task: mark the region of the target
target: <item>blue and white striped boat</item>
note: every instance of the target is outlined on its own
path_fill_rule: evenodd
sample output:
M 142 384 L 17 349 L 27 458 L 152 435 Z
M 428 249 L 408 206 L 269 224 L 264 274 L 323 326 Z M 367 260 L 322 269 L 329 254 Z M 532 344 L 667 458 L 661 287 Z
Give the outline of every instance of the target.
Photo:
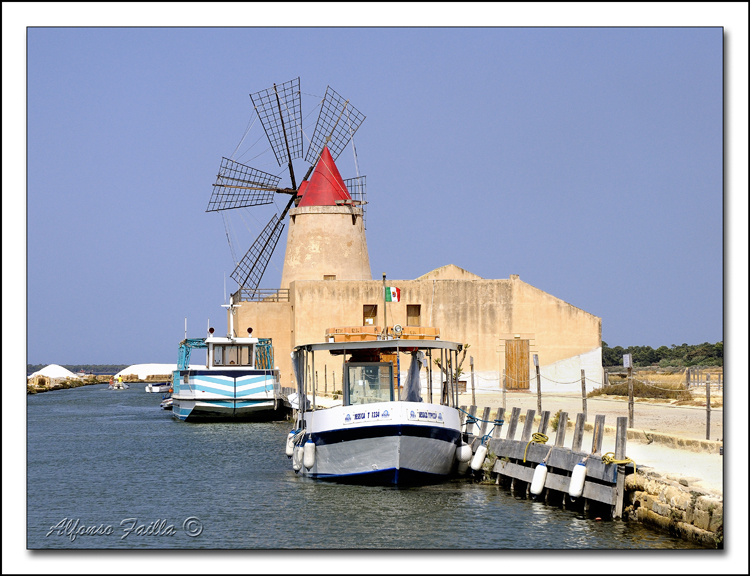
M 273 350 L 271 340 L 251 337 L 252 328 L 247 328 L 248 336 L 240 338 L 234 334 L 233 319 L 234 314 L 230 314 L 230 333 L 225 337 L 214 337 L 212 327 L 207 338 L 186 339 L 181 342 L 178 369 L 173 372 L 172 413 L 175 418 L 186 421 L 208 421 L 231 420 L 258 421 L 283 420 L 290 412 L 289 406 L 281 394 L 279 369 L 273 367 Z M 207 348 L 205 369 L 190 367 L 190 353 L 193 348 Z M 237 306 L 230 303 L 230 310 Z

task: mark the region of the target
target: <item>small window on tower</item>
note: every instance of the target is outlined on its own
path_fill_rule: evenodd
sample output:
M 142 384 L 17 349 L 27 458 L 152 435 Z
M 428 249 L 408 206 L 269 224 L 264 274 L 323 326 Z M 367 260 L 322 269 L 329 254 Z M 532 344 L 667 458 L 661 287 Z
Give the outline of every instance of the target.
M 336 275 L 324 275 L 323 278 L 325 280 L 336 280 Z
M 377 310 L 377 305 L 363 305 L 363 326 L 376 326 Z
M 407 305 L 407 326 L 420 326 L 421 305 Z

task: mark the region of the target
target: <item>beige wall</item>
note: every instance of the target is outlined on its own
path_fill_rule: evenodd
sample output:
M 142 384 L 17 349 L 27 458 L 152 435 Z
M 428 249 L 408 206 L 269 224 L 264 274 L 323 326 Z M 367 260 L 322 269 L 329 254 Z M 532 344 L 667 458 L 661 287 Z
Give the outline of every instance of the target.
M 290 216 L 286 251 L 281 283 L 281 288 L 288 288 L 290 283 L 296 280 L 323 280 L 325 275 L 335 275 L 337 280 L 368 280 L 372 279 L 361 208 L 348 206 L 308 206 L 290 209 Z
M 530 340 L 531 352 L 539 355 L 540 365 L 545 366 L 592 351 L 601 345 L 601 319 L 538 289 L 514 276 L 510 279 L 492 280 L 388 280 L 387 284 L 401 288 L 401 302 L 388 304 L 388 325 L 407 324 L 406 306 L 418 303 L 421 307 L 421 325 L 439 327 L 442 339 L 471 344 L 464 369 L 468 370 L 468 356 L 474 356 L 476 372 L 500 372 L 504 366 L 504 342 L 518 335 Z M 323 341 L 326 328 L 337 326 L 362 326 L 363 304 L 376 304 L 378 308 L 377 324 L 383 327 L 383 281 L 298 281 L 291 283 L 289 303 L 244 302 L 238 312 L 237 327 L 244 330 L 249 322 L 254 328 L 253 336 L 273 338 L 276 362 L 282 373 L 282 386 L 292 386 L 290 352 L 294 346 Z M 328 354 L 316 354 L 316 369 L 322 390 L 326 363 L 330 391 L 332 386 L 331 370 L 335 370 L 338 389 L 341 381 L 341 359 L 329 359 Z

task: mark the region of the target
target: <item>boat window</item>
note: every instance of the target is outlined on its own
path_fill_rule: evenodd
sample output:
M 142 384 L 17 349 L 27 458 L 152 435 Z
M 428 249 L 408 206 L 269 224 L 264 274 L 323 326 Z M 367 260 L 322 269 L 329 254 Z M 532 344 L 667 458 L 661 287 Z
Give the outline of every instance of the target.
M 213 351 L 213 366 L 219 366 L 223 365 L 223 346 L 215 345 Z
M 347 363 L 349 392 L 348 397 L 348 404 L 364 404 L 378 402 L 387 402 L 393 400 L 393 368 L 391 363 Z
M 252 365 L 252 345 L 244 345 L 240 347 L 240 364 L 244 366 L 248 366 Z
M 226 346 L 225 353 L 225 361 L 226 365 L 239 365 L 239 346 Z

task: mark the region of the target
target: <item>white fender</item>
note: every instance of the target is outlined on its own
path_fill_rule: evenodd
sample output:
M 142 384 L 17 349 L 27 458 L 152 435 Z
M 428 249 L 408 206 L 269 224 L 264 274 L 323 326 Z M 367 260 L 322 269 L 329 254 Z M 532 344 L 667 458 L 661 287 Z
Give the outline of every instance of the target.
M 544 463 L 540 463 L 535 469 L 533 477 L 530 488 L 530 493 L 534 495 L 538 495 L 542 493 L 545 484 L 547 472 L 547 468 Z
M 471 462 L 471 468 L 476 471 L 480 469 L 484 462 L 487 452 L 487 447 L 484 445 L 480 445 L 477 450 Z
M 299 471 L 302 466 L 303 452 L 303 448 L 300 446 L 295 446 L 292 461 L 294 471 Z
M 294 449 L 294 446 L 293 439 L 295 435 L 295 431 L 294 430 L 289 433 L 289 434 L 286 441 L 286 455 L 290 458 L 292 457 Z
M 580 497 L 583 491 L 586 474 L 586 467 L 583 462 L 579 462 L 574 468 L 572 472 L 569 488 L 569 494 L 571 498 L 576 498 Z
M 459 462 L 464 463 L 469 462 L 472 456 L 471 447 L 468 443 L 463 443 L 457 447 L 456 452 L 456 457 Z
M 310 439 L 304 444 L 303 463 L 308 470 L 312 468 L 315 462 L 315 443 Z

